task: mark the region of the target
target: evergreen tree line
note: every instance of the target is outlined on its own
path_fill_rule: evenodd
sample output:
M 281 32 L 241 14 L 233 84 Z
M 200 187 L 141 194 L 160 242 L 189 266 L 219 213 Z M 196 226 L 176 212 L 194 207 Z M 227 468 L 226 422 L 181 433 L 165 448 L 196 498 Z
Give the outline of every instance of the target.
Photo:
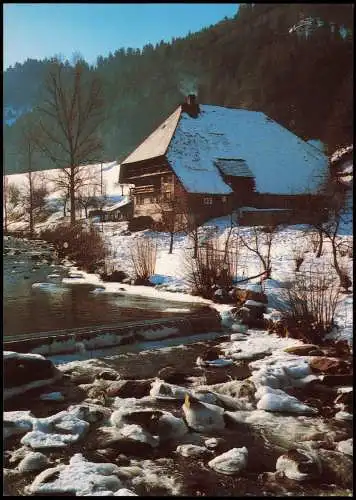
M 353 141 L 353 4 L 241 4 L 235 17 L 169 42 L 145 45 L 143 49 L 121 48 L 107 57 L 98 56 L 95 66 L 81 61 L 88 77 L 94 76 L 102 82 L 104 99 L 104 119 L 98 131 L 104 144 L 101 161 L 122 160 L 182 102 L 186 93 L 196 92 L 200 103 L 249 109 L 263 112 L 304 139 L 319 139 L 325 143 L 329 153 Z M 25 113 L 12 125 L 4 125 L 5 172 L 25 171 L 26 167 L 17 153 L 21 122 L 29 113 L 26 109 L 37 107 L 43 97 L 43 83 L 52 59 L 40 61 L 29 59 L 23 64 L 17 64 L 4 73 L 4 114 L 11 117 L 12 110 Z M 309 16 L 322 19 L 324 26 L 315 29 L 309 37 L 288 32 L 292 26 Z M 56 167 L 44 159 L 37 169 Z M 75 70 L 69 61 L 62 61 L 68 73 Z M 347 36 L 342 37 L 337 29 L 342 26 L 349 30 Z M 336 24 L 336 29 L 331 29 L 330 22 Z

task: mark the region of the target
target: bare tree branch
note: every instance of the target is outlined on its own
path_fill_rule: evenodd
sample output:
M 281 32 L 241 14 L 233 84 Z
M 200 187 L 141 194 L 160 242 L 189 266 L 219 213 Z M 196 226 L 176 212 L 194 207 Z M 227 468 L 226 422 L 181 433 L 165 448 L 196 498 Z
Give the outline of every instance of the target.
M 75 223 L 75 204 L 78 197 L 78 191 L 84 182 L 89 182 L 89 178 L 84 180 L 81 175 L 81 166 L 97 159 L 101 151 L 101 142 L 97 136 L 98 128 L 102 120 L 102 113 L 103 105 L 101 84 L 97 78 L 85 79 L 85 68 L 78 60 L 72 72 L 60 62 L 55 61 L 46 81 L 45 87 L 47 95 L 43 103 L 39 108 L 40 118 L 39 122 L 42 133 L 40 138 L 37 142 L 40 149 L 56 166 L 63 169 L 64 177 L 57 180 L 57 185 L 66 190 L 69 194 L 71 210 L 71 224 Z

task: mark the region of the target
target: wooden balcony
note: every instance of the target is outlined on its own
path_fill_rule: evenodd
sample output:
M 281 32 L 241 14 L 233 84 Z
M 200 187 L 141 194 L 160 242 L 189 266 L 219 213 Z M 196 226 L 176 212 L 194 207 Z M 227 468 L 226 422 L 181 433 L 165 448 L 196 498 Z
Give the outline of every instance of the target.
M 134 188 L 132 188 L 131 193 L 133 196 L 143 194 L 147 194 L 158 193 L 158 192 L 157 188 L 153 185 L 147 185 L 143 186 L 138 186 Z
M 171 173 L 169 169 L 163 169 L 165 170 L 161 170 L 150 173 L 143 173 L 135 172 L 134 175 L 131 175 L 127 176 L 127 182 L 142 178 L 151 177 L 161 176 L 162 175 Z

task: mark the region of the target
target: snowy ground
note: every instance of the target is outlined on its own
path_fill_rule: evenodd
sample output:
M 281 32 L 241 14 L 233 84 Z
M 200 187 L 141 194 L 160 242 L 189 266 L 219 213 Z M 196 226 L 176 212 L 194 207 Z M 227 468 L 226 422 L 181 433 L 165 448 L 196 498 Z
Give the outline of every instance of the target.
M 137 240 L 144 237 L 150 238 L 157 243 L 157 257 L 155 273 L 151 280 L 156 286 L 152 287 L 103 282 L 98 276 L 81 271 L 82 279 L 73 278 L 73 284 L 87 282 L 100 286 L 100 293 L 112 293 L 119 292 L 128 294 L 186 302 L 212 303 L 208 300 L 197 296 L 190 295 L 191 287 L 187 279 L 187 264 L 193 245 L 192 239 L 184 233 L 175 234 L 173 253 L 169 255 L 170 234 L 146 230 L 127 235 L 127 222 L 98 223 L 98 229 L 103 231 L 103 236 L 110 250 L 110 256 L 107 261 L 107 270 L 123 270 L 133 277 L 133 270 L 130 256 L 132 247 L 136 244 Z M 272 269 L 272 279 L 264 281 L 263 288 L 268 297 L 269 314 L 276 317 L 276 310 L 283 305 L 286 288 L 294 278 L 295 256 L 302 251 L 305 259 L 300 270 L 317 272 L 318 268 L 334 274 L 331 263 L 331 247 L 328 241 L 324 242 L 323 256 L 317 260 L 313 251 L 307 226 L 295 225 L 282 228 L 274 237 L 271 253 Z M 353 304 L 353 295 L 342 294 L 338 304 L 336 314 L 337 329 L 332 332 L 331 337 L 348 340 L 352 344 Z M 230 230 L 230 217 L 222 217 L 209 221 L 199 228 L 199 238 L 201 243 L 212 236 L 218 237 L 223 245 Z M 263 271 L 258 257 L 243 247 L 239 249 L 237 280 L 256 275 Z M 231 234 L 231 241 L 236 241 L 237 234 L 248 237 L 254 229 L 247 227 L 234 227 Z M 352 228 L 343 226 L 339 239 L 352 246 Z M 341 258 L 341 263 L 352 279 L 352 257 L 346 256 Z M 213 305 L 221 314 L 227 314 L 231 306 L 220 304 Z M 239 284 L 240 289 L 258 282 L 259 278 Z M 45 225 L 55 223 L 55 213 Z
M 187 257 L 193 245 L 192 240 L 185 234 L 175 234 L 173 254 L 168 254 L 170 234 L 145 231 L 134 233 L 128 236 L 122 235 L 128 224 L 124 222 L 108 223 L 103 225 L 104 230 L 103 235 L 111 249 L 111 257 L 109 266 L 117 270 L 121 269 L 129 273 L 133 271 L 130 259 L 130 248 L 134 245 L 137 238 L 150 237 L 157 243 L 157 260 L 155 274 L 152 280 L 157 286 L 153 288 L 141 286 L 135 286 L 125 285 L 126 293 L 166 298 L 179 301 L 186 301 L 190 288 L 186 277 L 187 264 Z M 307 270 L 311 268 L 314 272 L 318 269 L 325 269 L 334 273 L 331 263 L 331 247 L 327 241 L 324 242 L 324 251 L 321 258 L 316 259 L 310 244 L 310 236 L 306 232 L 307 226 L 295 225 L 280 230 L 276 235 L 272 244 L 272 279 L 265 281 L 263 286 L 269 301 L 269 312 L 273 314 L 276 309 L 284 300 L 285 289 L 294 278 L 294 254 L 303 248 L 305 260 L 300 268 Z M 352 341 L 353 301 L 353 296 L 343 294 L 339 301 L 336 313 L 336 322 L 339 329 L 331 334 L 337 338 Z M 241 247 L 237 279 L 259 274 L 263 270 L 257 256 Z M 212 235 L 216 235 L 224 242 L 230 229 L 230 220 L 227 216 L 209 221 L 200 228 L 199 233 L 201 241 Z M 123 285 L 114 283 L 101 283 L 96 276 L 86 275 L 87 280 L 103 285 L 108 292 L 115 291 Z M 237 233 L 247 236 L 252 230 L 248 227 L 233 228 L 231 238 L 234 239 Z M 352 278 L 352 258 L 346 256 L 340 259 Z M 339 235 L 343 241 L 352 244 L 352 234 Z M 214 304 L 219 311 L 227 311 L 231 306 Z M 239 287 L 244 288 L 254 282 L 258 282 L 258 278 L 249 282 L 240 283 Z M 189 301 L 209 301 L 191 295 Z

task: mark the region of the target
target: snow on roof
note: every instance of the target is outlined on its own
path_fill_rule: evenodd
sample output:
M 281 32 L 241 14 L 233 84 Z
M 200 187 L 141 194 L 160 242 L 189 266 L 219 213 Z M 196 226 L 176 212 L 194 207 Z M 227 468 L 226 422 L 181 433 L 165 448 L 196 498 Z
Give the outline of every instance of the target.
M 222 180 L 213 162 L 218 158 L 229 158 L 244 159 L 256 180 L 256 191 L 263 193 L 288 194 L 297 194 L 316 191 L 320 186 L 328 167 L 328 159 L 324 154 L 269 118 L 264 113 L 209 105 L 200 105 L 201 112 L 197 118 L 192 118 L 183 112 L 167 152 L 167 158 L 176 174 L 187 191 L 195 193 L 228 194 L 232 191 Z
M 125 198 L 118 202 L 113 205 L 107 207 L 103 207 L 102 211 L 103 210 L 105 212 L 110 212 L 127 205 L 131 203 L 132 201 L 127 197 L 123 197 Z
M 162 124 L 141 143 L 139 147 L 134 150 L 122 163 L 125 164 L 132 163 L 164 155 L 166 152 L 177 125 L 179 119 L 181 114 L 181 105 L 167 118 L 167 120 Z
M 332 155 L 330 160 L 332 164 L 333 163 L 339 161 L 344 157 L 348 156 L 352 156 L 350 155 L 353 154 L 353 145 L 351 145 L 349 146 L 337 149 Z
M 215 164 L 224 175 L 234 176 L 241 177 L 254 177 L 253 173 L 252 173 L 244 159 L 217 158 L 214 162 Z

